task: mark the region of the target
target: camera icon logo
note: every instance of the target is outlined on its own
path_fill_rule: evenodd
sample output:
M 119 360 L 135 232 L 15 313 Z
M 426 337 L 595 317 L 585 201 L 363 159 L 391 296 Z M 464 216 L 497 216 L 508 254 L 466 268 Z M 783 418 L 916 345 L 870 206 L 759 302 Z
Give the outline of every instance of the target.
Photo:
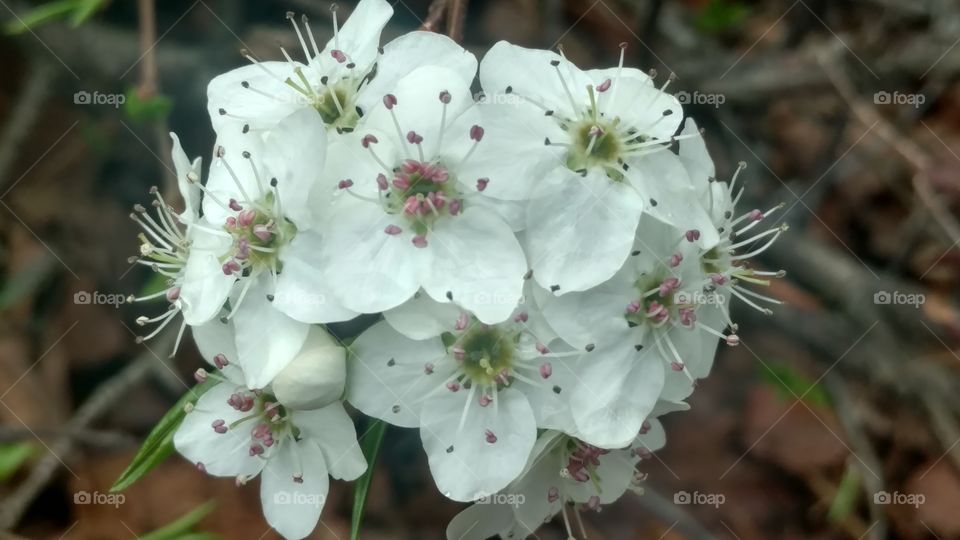
M 883 491 L 875 492 L 873 499 L 875 504 L 879 505 L 883 505 L 890 504 L 891 500 L 891 495 L 887 492 Z
M 879 91 L 874 94 L 874 103 L 878 105 L 888 104 L 891 103 L 891 94 L 886 91 Z
M 284 505 L 292 503 L 292 497 L 290 492 L 284 491 L 279 491 L 274 493 L 274 503 L 280 505 Z
M 79 491 L 74 493 L 73 499 L 75 504 L 80 505 L 84 505 L 92 503 L 92 498 L 90 493 L 85 491 Z
M 686 505 L 691 503 L 691 494 L 685 491 L 680 491 L 675 493 L 673 499 L 675 504 L 682 505 Z
M 92 300 L 92 296 L 90 292 L 86 291 L 79 291 L 74 294 L 74 303 L 80 305 L 87 305 L 91 304 Z
M 674 95 L 680 104 L 689 104 L 691 101 L 691 97 L 690 93 L 684 90 L 681 90 Z
M 75 93 L 73 97 L 74 103 L 80 105 L 84 105 L 92 103 L 91 95 L 89 92 L 82 90 Z
M 874 303 L 878 305 L 886 305 L 891 304 L 892 296 L 889 292 L 885 291 L 879 291 L 874 294 Z

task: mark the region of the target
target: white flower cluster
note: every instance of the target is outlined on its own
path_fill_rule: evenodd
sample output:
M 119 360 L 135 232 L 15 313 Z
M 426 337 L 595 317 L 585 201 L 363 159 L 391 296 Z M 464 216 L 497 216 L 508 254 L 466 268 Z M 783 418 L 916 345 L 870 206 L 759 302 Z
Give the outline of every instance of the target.
M 189 161 L 174 135 L 174 160 L 186 210 L 176 214 L 154 189 L 156 213 L 139 206 L 132 216 L 143 228 L 140 260 L 167 278 L 167 290 L 135 300 L 165 297 L 171 308 L 161 316 L 137 321 L 158 326 L 147 340 L 180 315 L 214 369 L 197 371 L 197 379 L 216 381 L 186 416 L 174 439 L 178 451 L 209 474 L 236 477 L 241 484 L 260 473 L 263 509 L 270 524 L 287 538 L 303 538 L 316 527 L 331 477 L 352 481 L 367 469 L 342 399 L 369 416 L 419 431 L 435 482 L 444 495 L 458 501 L 479 501 L 450 523 L 450 538 L 524 537 L 559 512 L 574 536 L 567 510 L 596 509 L 638 486 L 637 462 L 665 443 L 657 415 L 683 409 L 697 379 L 708 375 L 719 339 L 733 346 L 739 341 L 728 308 L 732 297 L 760 310 L 777 301 L 743 287 L 766 284 L 779 273 L 752 270 L 744 262 L 770 245 L 784 228 L 747 234 L 773 210 L 733 214 L 742 190 L 714 179 L 714 167 L 699 131 L 675 99 L 645 73 L 622 65 L 607 69 L 580 70 L 560 54 L 497 42 L 478 65 L 482 100 L 470 92 L 478 71 L 477 58 L 443 35 L 412 31 L 379 48 L 380 32 L 393 12 L 385 0 L 362 0 L 352 15 L 321 50 L 307 22 L 290 17 L 307 61 L 260 62 L 219 75 L 209 85 L 209 110 L 218 140 L 206 183 L 201 180 L 201 160 Z M 356 338 L 347 351 L 320 325 L 382 312 L 383 318 Z

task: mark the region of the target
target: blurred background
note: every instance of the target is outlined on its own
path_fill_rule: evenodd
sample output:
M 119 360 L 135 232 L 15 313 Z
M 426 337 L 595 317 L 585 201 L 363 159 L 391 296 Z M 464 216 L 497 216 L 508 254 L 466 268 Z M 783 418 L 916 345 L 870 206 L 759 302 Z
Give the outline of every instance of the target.
M 763 267 L 788 271 L 771 292 L 786 301 L 771 317 L 735 303 L 741 346 L 721 348 L 711 378 L 701 381 L 690 411 L 665 417 L 668 445 L 640 467 L 649 477 L 643 497 L 629 493 L 614 506 L 584 516 L 591 539 L 778 538 L 960 538 L 960 326 L 957 303 L 960 251 L 960 4 L 952 0 L 422 0 L 398 0 L 383 41 L 422 26 L 453 34 L 478 55 L 500 38 L 540 49 L 560 46 L 582 68 L 614 66 L 623 42 L 627 65 L 653 70 L 685 104 L 685 111 L 703 127 L 722 181 L 744 160 L 749 199 L 740 209 L 786 203 L 778 217 L 792 229 L 758 259 Z M 189 155 L 209 158 L 214 138 L 205 109 L 205 85 L 214 75 L 245 64 L 241 48 L 263 59 L 281 59 L 278 43 L 299 50 L 284 13 L 308 14 L 319 41 L 331 36 L 331 4 L 324 0 L 236 2 L 224 0 L 162 1 L 57 0 L 46 4 L 0 0 L 0 276 L 0 532 L 0 538 L 106 539 L 275 538 L 261 516 L 258 488 L 206 477 L 176 455 L 119 497 L 106 494 L 151 428 L 183 393 L 201 359 L 188 338 L 175 358 L 167 358 L 173 337 L 167 332 L 141 346 L 136 316 L 163 308 L 125 304 L 122 298 L 149 288 L 152 274 L 126 260 L 137 252 L 136 228 L 127 216 L 133 204 L 147 202 L 150 185 L 169 190 L 172 180 L 168 131 L 178 132 Z M 462 506 L 444 499 L 432 484 L 417 432 L 390 429 L 372 485 L 363 539 L 441 539 L 446 523 Z M 335 481 L 315 538 L 348 539 L 353 488 Z M 537 531 L 541 539 L 563 539 L 562 526 L 554 524 Z M 354 4 L 342 3 L 341 21 Z

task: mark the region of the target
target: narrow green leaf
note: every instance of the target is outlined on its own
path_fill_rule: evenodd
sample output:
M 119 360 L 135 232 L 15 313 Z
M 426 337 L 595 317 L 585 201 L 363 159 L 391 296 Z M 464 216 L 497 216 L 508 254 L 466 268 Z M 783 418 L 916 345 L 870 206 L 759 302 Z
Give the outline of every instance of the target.
M 41 5 L 31 10 L 25 14 L 9 22 L 5 26 L 6 33 L 14 35 L 20 34 L 57 18 L 66 16 L 77 7 L 77 0 L 61 0 Z
M 361 447 L 368 464 L 367 471 L 355 482 L 354 503 L 352 511 L 350 540 L 358 540 L 366 501 L 372 480 L 376 462 L 382 445 L 387 427 L 385 422 L 373 419 L 367 431 L 360 441 Z
M 196 386 L 189 391 L 165 414 L 147 437 L 143 444 L 127 468 L 116 481 L 109 491 L 114 492 L 121 492 L 145 475 L 173 453 L 173 436 L 185 416 L 184 407 L 189 403 L 195 404 L 197 399 L 216 384 L 214 380 L 209 380 L 204 383 Z
M 835 523 L 843 521 L 855 511 L 857 502 L 860 494 L 861 478 L 857 467 L 848 465 L 846 469 L 843 477 L 831 504 L 827 515 L 830 522 Z
M 791 366 L 780 363 L 770 363 L 759 366 L 758 370 L 763 381 L 774 390 L 782 401 L 792 401 L 798 396 L 803 396 L 803 401 L 812 406 L 827 408 L 832 408 L 830 397 L 822 386 Z
M 33 444 L 25 442 L 6 445 L 0 445 L 0 485 L 10 479 L 35 452 L 35 448 Z
M 79 0 L 78 4 L 75 8 L 71 17 L 71 25 L 75 28 L 79 26 L 95 13 L 105 7 L 108 2 L 105 0 Z
M 219 538 L 216 534 L 191 532 L 191 529 L 197 525 L 200 521 L 213 511 L 215 507 L 215 502 L 211 500 L 207 502 L 172 522 L 146 535 L 139 537 L 139 540 L 211 540 Z

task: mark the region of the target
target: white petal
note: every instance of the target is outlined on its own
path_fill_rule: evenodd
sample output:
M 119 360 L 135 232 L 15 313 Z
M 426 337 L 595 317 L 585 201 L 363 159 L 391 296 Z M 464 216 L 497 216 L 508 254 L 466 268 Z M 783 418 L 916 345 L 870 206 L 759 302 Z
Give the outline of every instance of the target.
M 545 116 L 544 112 L 512 95 L 488 96 L 476 107 L 480 114 L 479 124 L 485 129 L 484 137 L 466 162 L 458 168 L 457 173 L 470 189 L 474 182 L 481 177 L 490 179 L 483 194 L 496 199 L 520 201 L 530 198 L 536 182 L 554 168 L 565 166 L 566 152 L 564 148 L 545 145 L 545 139 L 564 140 L 566 135 L 554 118 Z M 472 146 L 474 141 L 465 141 L 467 145 Z
M 306 537 L 313 531 L 317 524 L 328 494 L 329 480 L 322 451 L 313 440 L 307 439 L 295 442 L 288 438 L 270 458 L 261 476 L 261 501 L 265 518 L 270 525 L 286 539 L 300 539 Z M 295 476 L 303 481 L 294 481 Z
M 201 197 L 201 191 L 199 186 L 202 163 L 202 158 L 198 157 L 192 162 L 187 157 L 176 134 L 171 132 L 172 146 L 172 158 L 176 172 L 178 187 L 181 197 L 184 202 L 185 209 L 182 215 L 189 220 L 197 220 Z M 187 179 L 190 174 L 197 175 L 194 181 Z
M 420 412 L 423 396 L 446 383 L 446 379 L 456 368 L 453 359 L 448 359 L 442 341 L 438 338 L 417 341 L 406 338 L 385 322 L 379 322 L 364 332 L 349 348 L 353 356 L 348 363 L 347 394 L 350 403 L 364 413 L 402 427 L 416 427 L 420 425 Z
M 472 311 L 482 322 L 490 324 L 501 322 L 510 316 L 521 298 L 523 289 L 523 277 L 527 270 L 524 254 L 510 227 L 497 217 L 478 209 L 467 208 L 461 215 L 438 221 L 427 238 L 433 259 L 428 269 L 430 275 L 424 280 L 423 287 L 435 300 L 444 301 L 450 291 L 454 302 Z
M 635 438 L 642 424 L 656 403 L 664 383 L 664 365 L 661 359 L 651 352 L 648 346 L 638 353 L 630 343 L 597 348 L 581 361 L 590 362 L 581 369 L 581 385 L 576 388 L 571 403 L 575 420 L 584 440 L 594 445 L 606 448 L 622 448 Z
M 234 329 L 231 323 L 224 323 L 219 318 L 214 318 L 204 324 L 191 327 L 193 334 L 194 340 L 200 353 L 210 365 L 215 365 L 215 357 L 222 354 L 230 363 L 221 370 L 222 374 L 235 384 L 245 385 L 245 378 L 242 371 L 234 362 L 239 357 L 236 350 Z
M 225 425 L 229 426 L 249 414 L 239 411 L 228 405 L 227 401 L 236 390 L 236 386 L 229 383 L 219 383 L 202 395 L 191 412 L 186 414 L 183 421 L 174 435 L 174 446 L 185 458 L 195 464 L 201 464 L 207 473 L 217 476 L 239 476 L 254 475 L 259 472 L 263 465 L 263 461 L 257 457 L 249 455 L 253 423 L 242 423 L 222 434 L 215 432 L 211 424 L 217 420 L 224 420 Z
M 545 196 L 533 199 L 528 209 L 525 247 L 537 282 L 546 288 L 559 285 L 558 294 L 584 290 L 597 285 L 613 276 L 623 265 L 629 254 L 644 204 L 633 189 L 623 183 L 611 182 L 603 172 L 592 171 L 584 178 L 568 169 L 559 168 L 554 170 L 549 179 L 553 186 Z
M 228 276 L 224 274 L 219 256 L 227 250 L 230 242 L 227 238 L 201 231 L 196 229 L 192 237 L 193 241 L 183 275 L 180 296 L 184 320 L 191 325 L 200 325 L 210 320 L 219 313 L 231 290 L 236 279 L 233 275 Z
M 447 540 L 485 540 L 510 528 L 514 522 L 513 512 L 510 506 L 497 504 L 473 504 L 456 515 L 447 526 L 446 531 Z
M 576 359 L 542 357 L 527 361 L 539 367 L 545 362 L 549 362 L 552 373 L 545 380 L 537 370 L 523 373 L 526 378 L 533 380 L 536 384 L 531 384 L 518 380 L 512 385 L 526 396 L 536 419 L 537 428 L 559 430 L 569 433 L 576 433 L 576 427 L 570 407 L 570 396 L 578 385 L 580 377 L 577 371 L 580 363 Z M 553 352 L 561 352 L 563 349 L 558 348 Z
M 682 232 L 693 229 L 699 230 L 701 234 L 698 245 L 710 248 L 720 240 L 709 216 L 699 202 L 699 197 L 692 184 L 690 179 L 677 156 L 669 151 L 663 150 L 639 158 L 631 157 L 627 160 L 631 168 L 625 173 L 627 178 L 644 200 L 644 212 L 663 222 L 674 226 Z
M 338 202 L 331 219 L 331 230 L 325 235 L 321 253 L 321 264 L 328 286 L 346 308 L 362 313 L 377 313 L 396 307 L 411 297 L 419 287 L 419 277 L 425 254 L 411 243 L 413 232 L 406 230 L 401 234 L 391 235 L 384 233 L 387 225 L 396 225 L 406 229 L 406 223 L 402 218 L 388 215 L 375 203 L 344 199 Z
M 206 189 L 212 195 L 204 197 L 202 205 L 206 220 L 218 227 L 222 227 L 227 217 L 236 216 L 235 212 L 226 207 L 233 198 L 246 207 L 250 202 L 260 200 L 270 188 L 268 183 L 270 178 L 262 164 L 265 153 L 262 138 L 255 133 L 245 134 L 233 131 L 218 135 L 216 144 L 222 155 L 214 158 L 209 170 Z
M 632 445 L 638 448 L 642 448 L 652 452 L 660 449 L 664 447 L 666 443 L 666 434 L 661 422 L 652 416 L 647 419 L 649 426 L 647 433 L 639 434 Z
M 323 264 L 320 253 L 323 242 L 322 237 L 315 231 L 299 231 L 282 253 L 282 271 L 278 277 L 273 303 L 274 307 L 294 319 L 307 323 L 324 323 L 339 322 L 352 319 L 359 314 L 342 305 L 332 290 L 321 269 Z
M 588 291 L 580 291 L 558 296 L 552 294 L 538 286 L 533 288 L 533 294 L 544 317 L 552 329 L 562 338 L 576 348 L 583 349 L 589 344 L 613 343 L 631 339 L 632 330 L 628 325 L 624 315 L 631 298 L 639 294 L 634 285 L 635 276 L 630 268 L 625 267 L 615 274 L 611 279 Z
M 273 308 L 267 298 L 268 290 L 266 284 L 267 276 L 260 276 L 257 283 L 251 286 L 241 304 L 232 318 L 236 331 L 236 342 L 239 355 L 238 363 L 246 375 L 248 386 L 253 389 L 261 389 L 268 385 L 278 373 L 286 367 L 300 350 L 307 337 L 310 326 L 295 320 Z
M 517 390 L 507 389 L 497 392 L 492 403 L 485 407 L 479 405 L 478 399 L 467 400 L 468 391 L 444 392 L 425 401 L 422 411 L 421 437 L 427 454 L 431 471 L 440 491 L 449 498 L 460 501 L 468 501 L 497 492 L 516 478 L 523 469 L 536 438 L 536 425 L 533 413 L 526 398 Z M 460 428 L 464 407 L 468 408 L 466 417 Z M 489 442 L 489 435 L 495 436 L 495 442 Z
M 393 9 L 389 3 L 384 0 L 361 0 L 343 23 L 336 38 L 331 38 L 324 47 L 319 57 L 311 59 L 311 63 L 320 63 L 321 72 L 331 72 L 339 77 L 351 71 L 345 67 L 347 63 L 355 63 L 358 70 L 365 70 L 372 66 L 377 57 L 381 32 L 393 13 Z M 344 64 L 339 64 L 331 55 L 332 50 L 340 50 L 348 58 Z
M 621 118 L 623 128 L 631 127 L 636 129 L 645 136 L 666 141 L 675 134 L 683 118 L 683 111 L 676 97 L 661 91 L 657 87 L 633 77 L 622 77 L 612 83 L 611 89 L 604 92 L 602 110 L 607 118 Z
M 335 478 L 348 481 L 355 480 L 367 470 L 367 463 L 359 446 L 354 425 L 344 408 L 341 402 L 335 402 L 321 409 L 294 412 L 294 422 L 303 433 L 318 444 L 323 452 L 329 474 Z
M 462 311 L 459 307 L 448 302 L 443 303 L 433 300 L 428 294 L 421 292 L 403 304 L 383 313 L 385 320 L 397 331 L 412 339 L 419 340 L 431 338 L 453 329 Z
M 635 459 L 631 458 L 628 450 L 614 450 L 609 453 L 599 457 L 600 465 L 596 468 L 594 477 L 600 481 L 600 489 L 591 481 L 586 482 L 566 481 L 566 491 L 575 502 L 587 503 L 592 496 L 598 496 L 602 505 L 615 502 L 624 494 L 634 478 Z
M 282 212 L 302 230 L 311 227 L 311 214 L 307 202 L 312 189 L 329 190 L 334 186 L 330 180 L 323 177 L 326 145 L 326 128 L 320 115 L 312 108 L 301 109 L 282 120 L 264 136 L 263 153 L 260 157 L 265 174 L 260 180 L 267 185 L 274 177 L 277 181 Z M 264 185 L 265 190 L 270 188 Z
M 398 135 L 389 110 L 381 103 L 374 106 L 364 119 L 364 126 L 389 134 L 407 156 L 417 156 L 417 149 L 405 141 L 408 131 L 414 131 L 424 139 L 421 145 L 426 159 L 437 157 L 441 147 L 440 136 L 444 105 L 439 99 L 440 93 L 446 91 L 451 96 L 446 108 L 446 123 L 449 127 L 455 124 L 459 116 L 470 109 L 474 103 L 468 82 L 463 81 L 457 72 L 447 68 L 429 65 L 420 67 L 407 74 L 397 82 L 391 93 L 397 98 L 397 103 L 392 109 L 403 132 Z M 465 130 L 444 129 L 444 137 L 466 137 L 470 131 L 468 126 Z M 403 140 L 397 140 L 402 135 Z
M 302 348 L 288 365 L 276 375 L 271 384 L 272 391 L 280 403 L 294 409 L 312 409 L 326 406 L 341 399 L 345 387 L 346 369 L 346 350 L 338 344 L 323 328 L 314 326 L 310 328 L 308 336 Z
M 707 190 L 712 189 L 710 179 L 716 177 L 716 171 L 714 163 L 708 152 L 704 139 L 700 134 L 696 123 L 692 118 L 688 118 L 684 124 L 681 134 L 690 138 L 679 139 L 678 148 L 678 156 L 698 194 L 700 194 L 702 202 L 707 202 Z
M 207 90 L 209 114 L 215 131 L 219 134 L 230 132 L 242 132 L 245 123 L 252 130 L 267 128 L 273 125 L 282 118 L 300 108 L 308 106 L 307 101 L 289 85 L 285 84 L 284 80 L 293 75 L 293 70 L 287 62 L 268 61 L 253 65 L 249 65 L 231 70 L 212 79 Z M 305 67 L 297 62 L 296 66 Z
M 592 82 L 581 70 L 559 55 L 550 51 L 523 48 L 501 40 L 487 52 L 480 64 L 479 75 L 481 84 L 487 96 L 506 93 L 507 86 L 511 88 L 512 93 L 534 100 L 562 117 L 571 118 L 586 104 L 587 99 L 586 86 Z M 560 75 L 575 100 L 573 106 L 561 81 Z M 551 62 L 558 62 L 557 68 L 553 66 Z
M 373 108 L 387 93 L 391 93 L 398 80 L 421 66 L 430 65 L 447 68 L 453 71 L 469 86 L 475 77 L 478 63 L 475 56 L 445 35 L 427 31 L 415 31 L 404 34 L 383 46 L 383 53 L 378 60 L 376 77 L 363 88 L 359 102 L 364 111 Z

